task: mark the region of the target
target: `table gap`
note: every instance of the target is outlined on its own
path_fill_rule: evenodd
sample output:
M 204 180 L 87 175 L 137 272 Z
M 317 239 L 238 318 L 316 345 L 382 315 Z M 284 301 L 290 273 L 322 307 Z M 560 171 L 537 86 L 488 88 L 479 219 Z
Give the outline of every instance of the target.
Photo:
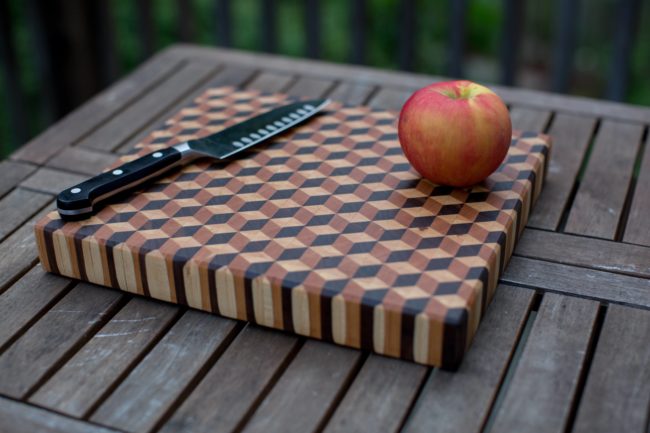
M 600 303 L 594 325 L 588 345 L 583 364 L 576 386 L 576 390 L 570 405 L 570 409 L 564 430 L 565 433 L 570 433 L 573 428 L 577 413 L 587 380 L 591 367 L 595 352 L 600 336 L 607 310 L 607 305 Z
M 170 405 L 166 412 L 164 412 L 150 430 L 151 433 L 156 432 L 169 420 L 174 413 L 182 404 L 210 370 L 225 351 L 229 348 L 231 344 L 244 328 L 246 324 L 238 322 L 235 326 L 234 330 L 227 334 L 224 340 L 214 352 L 210 355 L 202 366 Z M 93 416 L 91 411 L 87 416 Z
M 558 232 L 564 232 L 570 213 L 573 204 L 586 168 L 593 150 L 597 135 L 601 125 L 601 120 L 597 119 L 589 140 L 589 142 L 584 154 L 575 180 L 560 219 L 557 229 Z
M 237 433 L 241 432 L 252 417 L 260 405 L 273 388 L 287 368 L 293 361 L 307 340 L 305 337 L 301 337 L 288 354 L 278 368 L 268 383 L 253 402 L 233 430 L 233 433 Z
M 411 401 L 408 407 L 404 413 L 402 418 L 396 431 L 400 432 L 403 431 L 409 419 L 414 408 L 422 393 L 425 386 L 429 380 L 432 375 L 440 370 L 435 368 L 429 367 L 422 380 L 413 396 Z
M 85 421 L 90 421 L 90 417 L 113 392 L 133 370 L 160 341 L 180 319 L 187 311 L 188 307 L 180 307 L 171 321 L 164 327 L 160 333 L 147 344 L 129 366 L 118 376 L 114 382 L 107 387 L 94 404 L 89 407 L 88 410 L 79 418 Z
M 527 342 L 533 326 L 544 295 L 543 292 L 536 291 L 523 329 L 520 335 L 516 340 L 515 345 L 515 349 L 511 358 L 508 362 L 506 371 L 501 381 L 497 386 L 497 392 L 491 406 L 488 411 L 488 415 L 479 433 L 488 433 L 491 429 L 510 385 L 513 375 L 516 370 Z
M 62 356 L 45 371 L 42 378 L 34 383 L 25 393 L 23 397 L 25 401 L 29 400 L 35 392 L 38 389 L 50 379 L 54 373 L 58 370 L 74 356 L 79 350 L 84 345 L 104 326 L 125 306 L 131 297 L 123 295 L 116 303 L 106 314 L 100 316 L 100 318 L 94 325 L 91 331 L 77 342 Z
M 629 215 L 640 171 L 642 161 L 647 143 L 648 133 L 649 129 L 647 125 L 644 129 L 639 147 L 636 154 L 633 168 L 633 172 L 630 181 L 618 224 L 615 235 L 614 240 L 618 242 L 622 241 Z

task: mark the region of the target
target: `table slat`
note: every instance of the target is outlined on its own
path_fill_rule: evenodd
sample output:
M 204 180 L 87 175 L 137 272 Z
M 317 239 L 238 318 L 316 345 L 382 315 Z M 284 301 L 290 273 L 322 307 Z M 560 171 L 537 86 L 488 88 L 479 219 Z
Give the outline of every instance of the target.
M 637 181 L 631 204 L 628 218 L 624 233 L 623 240 L 627 242 L 650 246 L 650 230 L 648 224 L 648 216 L 650 213 L 650 138 L 646 138 L 646 141 L 643 158 L 640 167 Z
M 368 100 L 368 105 L 385 109 L 399 112 L 406 101 L 417 88 L 409 89 L 381 88 Z
M 599 305 L 597 302 L 552 294 L 545 294 L 543 300 L 518 364 L 490 432 L 534 431 L 539 433 L 552 432 L 563 432 L 569 417 L 572 403 L 580 378 L 597 317 Z
M 316 431 L 320 424 L 329 413 L 354 375 L 362 359 L 362 353 L 357 350 L 346 348 L 315 340 L 308 340 L 270 392 L 264 399 L 242 431 L 247 432 L 258 432 L 281 431 L 285 433 Z
M 635 159 L 644 128 L 640 125 L 608 120 L 604 120 L 600 126 L 588 164 L 571 209 L 566 226 L 565 231 L 571 233 L 614 239 L 616 234 L 631 178 Z
M 209 78 L 217 69 L 217 64 L 209 62 L 192 62 L 182 67 L 159 85 L 151 92 L 144 95 L 79 141 L 78 145 L 98 150 L 111 151 L 118 147 L 168 107 L 203 81 Z
M 17 188 L 0 200 L 0 215 L 3 215 L 0 219 L 0 240 L 3 239 L 51 201 L 52 197 L 49 195 L 27 190 L 21 188 Z
M 83 283 L 76 286 L 48 311 L 0 356 L 0 393 L 16 398 L 23 398 L 63 360 L 100 327 L 105 318 L 115 310 L 123 296 L 121 293 Z
M 510 262 L 501 279 L 507 283 L 519 284 L 555 292 L 645 308 L 650 308 L 650 280 L 624 275 L 543 261 L 515 256 L 511 258 Z
M 45 193 L 56 195 L 60 193 L 64 189 L 82 182 L 88 178 L 86 176 L 44 167 L 39 169 L 20 184 L 20 186 L 26 188 Z
M 282 373 L 298 347 L 299 339 L 286 334 L 251 325 L 247 325 L 228 348 L 161 430 L 162 433 L 182 432 L 186 433 L 224 431 L 234 431 Z
M 38 168 L 34 165 L 13 161 L 0 161 L 0 198 L 9 192 L 19 183 L 26 178 Z
M 325 433 L 346 432 L 394 432 L 398 431 L 429 369 L 425 366 L 371 354 L 366 361 L 327 425 L 325 429 Z
M 544 186 L 531 214 L 527 226 L 552 230 L 556 230 L 560 223 L 564 210 L 572 192 L 574 183 L 579 171 L 586 150 L 590 141 L 591 136 L 596 124 L 596 120 L 592 118 L 563 114 L 556 114 L 548 132 L 552 139 L 551 157 Z
M 648 412 L 650 405 L 650 345 L 647 340 L 650 333 L 650 312 L 611 304 L 608 309 L 581 401 L 573 431 L 577 433 L 588 432 L 645 432 L 647 428 Z
M 334 81 L 325 79 L 310 77 L 299 77 L 287 90 L 287 94 L 301 98 L 320 98 L 327 94 L 329 90 L 333 87 Z
M 646 247 L 598 239 L 533 229 L 526 229 L 519 241 L 515 250 L 515 255 L 536 259 L 547 260 L 563 264 L 582 266 L 605 271 L 631 275 L 650 279 L 650 248 Z
M 38 164 L 43 164 L 62 149 L 75 143 L 88 133 L 107 121 L 112 116 L 134 101 L 140 99 L 159 83 L 182 66 L 182 60 L 169 51 L 165 51 L 155 56 L 126 77 L 102 92 L 84 104 L 12 154 L 12 159 L 29 161 Z
M 525 324 L 534 299 L 534 291 L 505 285 L 500 285 L 482 323 L 466 356 L 457 372 L 434 371 L 423 389 L 405 426 L 405 431 L 409 433 L 434 431 L 438 432 L 461 433 L 479 432 L 486 421 L 521 333 Z
M 70 418 L 36 407 L 17 402 L 0 396 L 0 431 L 16 433 L 118 433 L 118 431 L 86 422 Z
M 47 165 L 55 169 L 66 170 L 89 176 L 94 176 L 101 172 L 115 161 L 115 156 L 110 153 L 97 151 L 80 147 L 67 147 L 47 162 Z
M 350 105 L 365 105 L 367 102 L 369 97 L 376 88 L 373 86 L 361 83 L 340 82 L 334 87 L 328 96 L 333 100 Z
M 75 417 L 83 417 L 91 410 L 112 385 L 130 370 L 146 350 L 166 328 L 179 311 L 177 307 L 137 298 L 131 300 L 108 322 L 29 399 L 32 402 Z
M 15 283 L 0 296 L 0 316 L 2 320 L 2 326 L 0 326 L 0 352 L 21 332 L 29 326 L 59 298 L 74 283 L 69 279 L 44 272 L 40 265 L 37 265 Z
M 237 328 L 235 321 L 196 311 L 188 311 L 174 325 L 160 341 L 131 372 L 91 417 L 92 421 L 132 432 L 149 431 L 164 417 L 182 395 L 193 388 L 195 379 L 216 355 L 217 357 L 236 332 Z
M 295 76 L 289 73 L 261 72 L 247 85 L 248 88 L 257 89 L 272 92 L 281 92 L 286 90 L 291 84 L 295 80 Z
M 510 115 L 513 129 L 524 131 L 544 132 L 544 131 L 550 120 L 551 116 L 551 112 L 548 110 L 542 110 L 520 106 L 515 106 L 510 108 Z

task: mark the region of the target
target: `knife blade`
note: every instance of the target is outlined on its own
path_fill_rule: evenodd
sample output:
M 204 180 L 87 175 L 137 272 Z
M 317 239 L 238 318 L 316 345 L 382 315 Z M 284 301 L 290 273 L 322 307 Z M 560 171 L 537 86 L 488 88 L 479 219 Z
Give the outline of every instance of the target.
M 101 203 L 118 194 L 132 189 L 159 176 L 175 167 L 186 164 L 198 158 L 207 157 L 219 160 L 223 160 L 261 143 L 301 123 L 316 114 L 329 104 L 329 100 L 313 100 L 293 103 L 274 109 L 225 129 L 212 135 L 188 141 L 168 148 L 155 151 L 64 190 L 57 196 L 57 210 L 63 220 L 76 220 L 88 218 Z

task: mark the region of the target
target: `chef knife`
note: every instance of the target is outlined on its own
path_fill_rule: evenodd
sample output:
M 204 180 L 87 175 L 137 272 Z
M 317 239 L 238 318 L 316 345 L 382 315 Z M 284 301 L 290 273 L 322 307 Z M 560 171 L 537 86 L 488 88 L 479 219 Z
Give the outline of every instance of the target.
M 328 104 L 330 100 L 312 100 L 293 103 L 274 109 L 209 136 L 185 142 L 168 148 L 155 151 L 62 191 L 57 197 L 57 206 L 60 216 L 67 220 L 78 220 L 90 217 L 99 204 L 119 193 L 124 192 L 155 178 L 174 167 L 186 164 L 198 158 L 206 157 L 223 160 L 260 143 L 302 122 L 317 113 Z

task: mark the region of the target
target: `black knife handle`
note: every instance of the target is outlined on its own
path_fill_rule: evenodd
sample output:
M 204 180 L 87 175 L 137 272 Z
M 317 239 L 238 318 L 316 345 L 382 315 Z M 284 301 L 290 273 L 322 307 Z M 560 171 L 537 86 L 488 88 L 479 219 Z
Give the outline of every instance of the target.
M 72 187 L 66 189 L 57 196 L 57 206 L 60 216 L 65 220 L 78 220 L 90 217 L 98 204 L 120 193 L 130 190 L 144 182 L 167 171 L 180 162 L 183 156 L 181 151 L 171 147 L 153 152 L 94 177 Z

